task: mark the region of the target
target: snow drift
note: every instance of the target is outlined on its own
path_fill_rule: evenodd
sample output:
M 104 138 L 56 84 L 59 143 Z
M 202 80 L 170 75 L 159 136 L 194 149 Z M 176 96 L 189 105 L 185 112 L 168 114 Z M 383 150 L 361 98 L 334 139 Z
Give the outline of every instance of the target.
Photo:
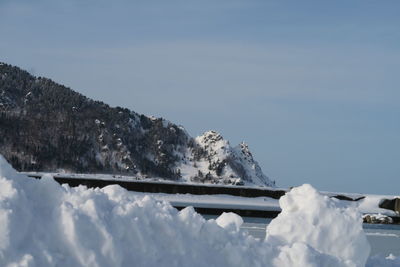
M 340 258 L 350 266 L 364 266 L 369 255 L 370 251 L 370 246 L 362 228 L 362 216 L 355 207 L 342 204 L 338 199 L 331 199 L 318 193 L 314 188 L 307 184 L 300 187 L 292 189 L 290 193 L 282 197 L 279 202 L 282 210 L 278 217 L 271 222 L 267 229 L 267 234 L 266 241 L 282 245 L 288 245 L 296 243 L 304 243 L 316 249 L 320 252 Z
M 179 212 L 166 202 L 158 202 L 149 197 L 137 197 L 118 186 L 109 186 L 102 189 L 88 189 L 84 187 L 71 188 L 65 185 L 60 186 L 49 176 L 37 181 L 16 173 L 0 155 L 0 266 L 363 266 L 367 260 L 369 247 L 361 227 L 361 220 L 352 209 L 340 207 L 336 201 L 321 196 L 310 186 L 300 187 L 287 194 L 281 201 L 283 212 L 268 228 L 266 240 L 257 240 L 240 230 L 241 218 L 233 214 L 224 214 L 216 220 L 206 220 L 191 208 L 187 208 Z M 374 258 L 369 264 L 383 264 L 396 262 L 395 258 Z

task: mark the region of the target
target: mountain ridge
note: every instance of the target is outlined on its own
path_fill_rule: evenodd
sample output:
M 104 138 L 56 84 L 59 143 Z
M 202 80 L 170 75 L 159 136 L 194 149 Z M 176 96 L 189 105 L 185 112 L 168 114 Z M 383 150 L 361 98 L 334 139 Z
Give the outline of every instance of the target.
M 149 117 L 121 107 L 112 107 L 100 101 L 93 100 L 71 89 L 46 78 L 36 77 L 21 69 L 4 63 L 0 63 L 0 137 L 0 152 L 18 171 L 58 171 L 89 173 L 115 173 L 132 175 L 143 178 L 156 176 L 171 180 L 221 184 L 245 184 L 263 186 L 274 186 L 274 182 L 265 175 L 253 157 L 247 145 L 243 143 L 234 147 L 218 133 L 214 131 L 209 131 L 196 138 L 191 137 L 184 128 L 162 118 Z

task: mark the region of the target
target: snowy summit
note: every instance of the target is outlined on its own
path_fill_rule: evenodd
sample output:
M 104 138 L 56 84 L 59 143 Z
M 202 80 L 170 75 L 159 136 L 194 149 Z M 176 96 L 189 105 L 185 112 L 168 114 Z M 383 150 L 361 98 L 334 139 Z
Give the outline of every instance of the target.
M 259 165 L 253 158 L 247 144 L 242 143 L 235 147 L 231 147 L 230 143 L 222 137 L 222 135 L 214 131 L 208 131 L 195 139 L 195 146 L 187 152 L 194 160 L 187 162 L 183 162 L 180 168 L 182 171 L 182 176 L 188 180 L 192 180 L 194 176 L 196 180 L 214 180 L 215 183 L 220 182 L 212 177 L 221 177 L 224 184 L 251 184 L 261 186 L 273 186 L 274 184 L 262 171 Z

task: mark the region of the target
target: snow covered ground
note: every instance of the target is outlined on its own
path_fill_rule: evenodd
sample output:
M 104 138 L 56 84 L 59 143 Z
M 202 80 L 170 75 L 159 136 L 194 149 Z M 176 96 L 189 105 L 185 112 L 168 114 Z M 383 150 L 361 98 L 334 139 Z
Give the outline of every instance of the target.
M 390 254 L 399 255 L 400 241 L 400 225 L 376 224 L 363 224 L 363 228 L 371 247 L 371 251 L 370 255 L 388 255 Z M 248 231 L 249 234 L 256 238 L 265 239 L 266 233 L 266 229 L 272 219 L 245 217 L 243 217 L 244 222 L 241 227 L 241 229 Z M 208 219 L 216 219 L 217 216 L 209 215 L 204 215 L 202 216 Z
M 251 210 L 280 211 L 281 209 L 279 200 L 267 197 L 257 197 L 253 198 L 225 195 L 203 195 L 181 194 L 148 193 L 132 192 L 138 196 L 143 196 L 148 195 L 157 200 L 170 202 L 171 205 L 180 207 L 185 206 L 191 206 L 201 208 L 234 209 Z M 338 200 L 343 205 L 356 207 L 362 214 L 377 214 L 389 216 L 399 216 L 393 211 L 380 208 L 378 206 L 382 196 L 368 195 L 363 199 L 355 202 L 349 201 Z
M 102 189 L 88 189 L 82 186 L 74 188 L 65 185 L 61 186 L 49 176 L 37 181 L 18 173 L 0 155 L 0 266 L 7 266 L 317 266 L 399 266 L 400 258 L 391 255 L 387 257 L 377 256 L 369 257 L 370 246 L 362 227 L 361 216 L 356 205 L 346 205 L 341 201 L 322 195 L 308 184 L 294 189 L 279 200 L 282 213 L 268 225 L 265 240 L 258 240 L 239 229 L 243 219 L 234 214 L 225 214 L 215 220 L 206 220 L 190 207 L 178 212 L 166 201 L 158 201 L 149 196 L 139 196 L 131 193 L 116 185 L 108 186 Z
M 169 202 L 174 206 L 190 206 L 202 208 L 215 208 L 261 210 L 274 211 L 280 211 L 279 201 L 275 199 L 267 197 L 259 197 L 251 198 L 226 195 L 202 195 L 180 194 L 146 193 L 134 193 L 142 196 L 149 195 L 158 200 L 164 200 Z M 379 208 L 379 202 L 383 199 L 392 199 L 396 197 L 391 195 L 378 195 L 354 193 L 333 192 L 321 191 L 321 195 L 332 196 L 343 195 L 355 199 L 365 196 L 365 198 L 355 202 L 351 201 L 341 201 L 347 205 L 356 205 L 362 214 L 379 214 L 387 216 L 400 216 L 394 212 L 395 211 Z M 127 176 L 103 174 L 73 174 L 51 173 L 26 172 L 27 175 L 49 175 L 55 177 L 64 177 L 81 179 L 91 179 L 111 181 L 131 181 L 140 180 L 140 182 L 153 182 L 171 184 L 183 184 L 180 182 L 169 181 L 161 178 L 154 178 L 140 179 L 135 177 Z M 184 182 L 188 184 L 215 187 L 231 187 L 238 188 L 238 186 L 226 185 L 201 184 L 190 182 Z M 288 191 L 286 188 L 272 188 L 262 187 L 263 189 L 280 190 Z M 254 186 L 240 186 L 240 188 L 254 188 Z
M 277 211 L 281 211 L 278 200 L 266 197 L 249 198 L 245 197 L 240 197 L 228 195 L 203 195 L 181 194 L 148 193 L 133 192 L 131 193 L 137 196 L 143 197 L 147 195 L 157 200 L 162 201 L 167 201 L 172 205 L 178 207 L 192 206 L 198 208 L 206 208 L 227 209 L 258 210 Z

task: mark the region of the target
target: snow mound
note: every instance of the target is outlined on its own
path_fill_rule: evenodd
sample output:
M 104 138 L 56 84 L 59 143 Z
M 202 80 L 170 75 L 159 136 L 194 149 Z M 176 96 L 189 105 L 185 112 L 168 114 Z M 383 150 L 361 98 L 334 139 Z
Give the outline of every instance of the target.
M 268 235 L 265 241 L 255 239 L 239 228 L 242 221 L 240 217 L 231 213 L 225 213 L 215 220 L 206 220 L 189 207 L 179 212 L 168 203 L 156 201 L 148 196 L 138 197 L 116 185 L 98 189 L 88 189 L 83 186 L 71 188 L 66 185 L 60 186 L 50 177 L 44 177 L 40 180 L 35 180 L 15 172 L 0 155 L 0 266 L 179 266 L 320 266 L 363 266 L 368 255 L 369 247 L 361 228 L 361 222 L 356 210 L 340 207 L 337 202 L 320 195 L 310 186 L 306 185 L 291 191 L 282 200 L 282 213 L 267 229 Z M 397 263 L 397 259 L 383 259 L 377 258 L 370 261 L 370 267 L 382 262 Z
M 231 212 L 227 213 L 224 212 L 217 218 L 216 223 L 220 226 L 225 229 L 238 231 L 243 223 L 243 219 L 238 215 L 234 213 Z
M 67 186 L 61 186 L 47 176 L 38 181 L 17 174 L 0 155 L 0 266 L 170 266 L 246 266 L 261 265 L 264 248 L 258 248 L 259 242 L 248 236 L 243 237 L 239 231 L 228 232 L 213 220 L 207 221 L 190 207 L 179 212 L 166 202 L 157 202 L 149 197 L 137 198 L 119 186 L 109 186 L 102 189 L 88 189 L 84 187 L 71 188 Z
M 282 211 L 270 224 L 267 229 L 266 241 L 272 243 L 282 246 L 288 246 L 299 243 L 308 245 L 316 249 L 318 252 L 334 256 L 342 260 L 349 266 L 364 266 L 370 253 L 370 246 L 363 231 L 361 215 L 356 208 L 347 206 L 341 206 L 340 201 L 320 194 L 311 186 L 306 184 L 300 187 L 292 189 L 291 192 L 282 197 L 279 201 Z

